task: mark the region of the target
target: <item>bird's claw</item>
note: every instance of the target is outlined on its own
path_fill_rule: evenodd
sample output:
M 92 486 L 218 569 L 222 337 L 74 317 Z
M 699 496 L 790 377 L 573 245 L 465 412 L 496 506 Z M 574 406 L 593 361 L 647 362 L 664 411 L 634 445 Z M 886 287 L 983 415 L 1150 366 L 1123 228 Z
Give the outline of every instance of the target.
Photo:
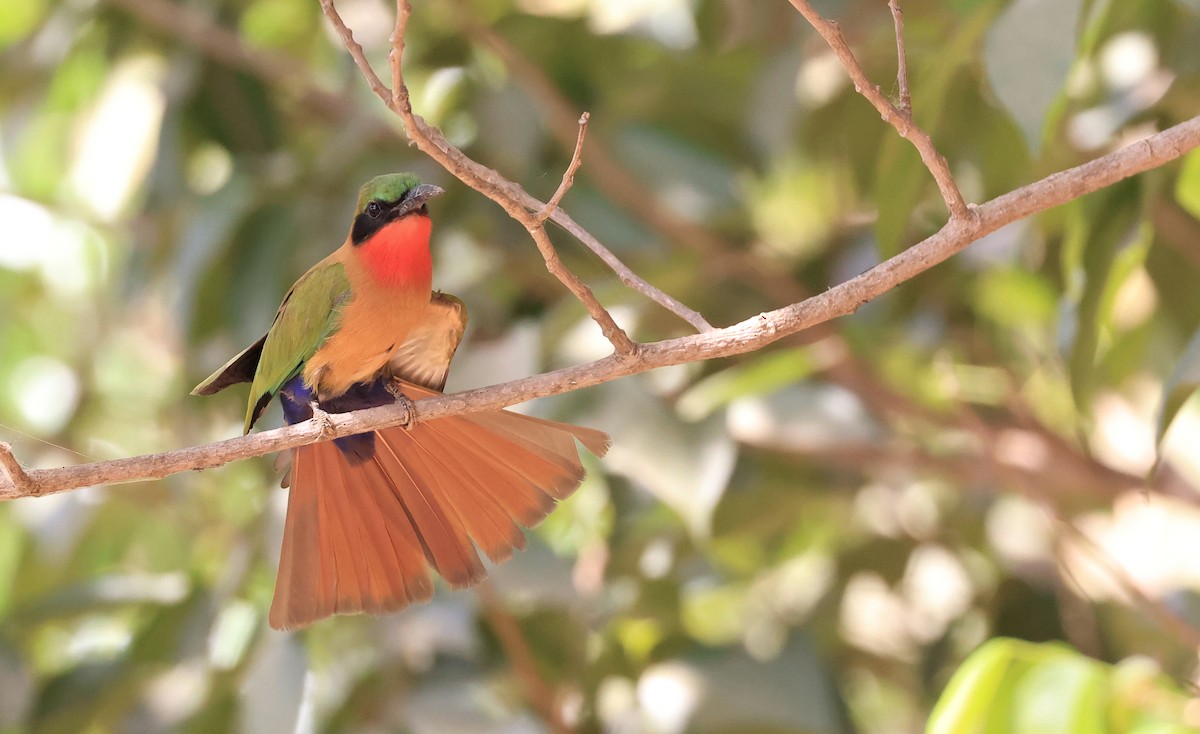
M 336 428 L 329 413 L 323 410 L 316 401 L 311 401 L 310 406 L 312 413 L 311 420 L 315 423 L 318 429 L 318 440 L 327 440 L 333 437 L 336 432 Z
M 399 383 L 395 382 L 389 382 L 386 386 L 387 391 L 394 397 L 396 404 L 400 404 L 404 406 L 406 415 L 405 421 L 398 425 L 407 431 L 413 430 L 414 424 L 413 418 L 414 414 L 414 409 L 413 402 L 403 392 Z

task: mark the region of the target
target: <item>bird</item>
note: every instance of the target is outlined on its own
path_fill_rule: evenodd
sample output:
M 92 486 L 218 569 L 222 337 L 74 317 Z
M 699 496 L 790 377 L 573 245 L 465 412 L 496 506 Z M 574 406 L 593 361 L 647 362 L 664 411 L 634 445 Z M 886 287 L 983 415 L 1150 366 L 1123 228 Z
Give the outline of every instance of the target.
M 610 437 L 597 430 L 501 410 L 450 416 L 292 448 L 291 465 L 282 482 L 289 492 L 277 578 L 267 622 L 277 630 L 298 630 L 334 614 L 387 614 L 433 596 L 433 569 L 453 588 L 471 587 L 487 576 L 477 549 L 495 564 L 508 559 L 527 542 L 521 527 L 533 527 L 581 484 L 584 472 L 576 440 L 599 457 L 607 451 Z M 427 202 L 445 191 L 408 172 L 376 176 L 361 187 L 350 232 L 341 246 L 302 275 L 286 294 L 267 333 L 199 384 L 191 393 L 208 396 L 235 384 L 251 383 L 243 433 L 248 433 L 276 395 L 289 425 L 319 416 L 440 395 L 468 321 L 463 300 L 432 289 L 431 221 Z

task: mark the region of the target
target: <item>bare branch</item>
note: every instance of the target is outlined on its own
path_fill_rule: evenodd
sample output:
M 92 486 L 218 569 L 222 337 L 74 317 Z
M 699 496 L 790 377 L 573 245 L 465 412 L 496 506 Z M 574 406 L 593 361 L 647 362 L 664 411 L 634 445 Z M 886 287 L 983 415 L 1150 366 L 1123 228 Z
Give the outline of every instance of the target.
M 675 244 L 700 254 L 699 268 L 715 285 L 734 278 L 755 284 L 779 305 L 794 302 L 808 295 L 799 281 L 789 276 L 786 270 L 772 267 L 753 255 L 750 250 L 735 247 L 708 230 L 678 215 L 660 201 L 656 193 L 622 167 L 601 141 L 593 135 L 589 142 L 587 175 L 616 205 L 642 220 L 649 228 Z M 547 128 L 568 151 L 575 141 L 567 132 L 574 120 L 575 108 L 540 68 L 530 62 L 513 44 L 490 28 L 472 20 L 466 4 L 460 0 L 454 0 L 458 22 L 475 43 L 486 47 L 501 59 L 512 76 L 540 106 L 547 117 Z M 586 243 L 588 235 L 560 209 L 550 218 Z M 628 283 L 619 264 L 613 268 L 626 284 L 635 287 Z M 697 328 L 703 332 L 712 328 Z
M 1052 175 L 978 206 L 973 221 L 951 220 L 939 232 L 868 271 L 801 302 L 758 315 L 734 325 L 709 332 L 641 345 L 634 355 L 613 354 L 602 359 L 501 384 L 413 402 L 411 420 L 415 422 L 466 413 L 498 409 L 540 397 L 564 393 L 665 366 L 729 356 L 757 350 L 784 337 L 857 310 L 863 304 L 943 262 L 978 239 L 1010 223 L 1073 200 L 1144 171 L 1177 159 L 1200 146 L 1200 117 L 1195 117 L 1132 145 L 1076 167 Z M 314 442 L 322 435 L 319 427 L 310 422 L 172 452 L 55 469 L 31 470 L 27 489 L 0 489 L 0 499 L 65 491 L 85 486 L 161 478 L 182 471 L 216 467 L 237 460 Z M 410 413 L 403 404 L 328 416 L 335 436 L 345 436 L 400 424 L 409 419 Z
M 364 49 L 353 37 L 352 31 L 347 27 L 334 7 L 332 0 L 320 0 L 322 11 L 333 25 L 341 40 L 370 86 L 371 90 L 386 103 L 390 103 L 393 94 L 383 83 L 366 58 Z
M 555 211 L 558 206 L 540 205 L 533 207 L 522 201 L 518 194 L 528 196 L 519 186 L 506 180 L 498 173 L 476 163 L 448 142 L 440 132 L 414 113 L 403 75 L 403 53 L 405 46 L 405 34 L 412 7 L 406 0 L 396 0 L 397 16 L 392 38 L 392 48 L 389 57 L 394 91 L 388 105 L 401 119 L 410 139 L 424 152 L 461 180 L 500 204 L 510 216 L 526 228 L 542 255 L 548 270 L 581 302 L 618 355 L 634 354 L 638 347 L 615 321 L 589 288 L 577 276 L 564 266 L 544 229 L 545 218 L 539 214 L 543 211 Z M 578 164 L 574 159 L 563 180 L 573 176 Z M 331 0 L 327 0 L 330 14 L 337 15 Z M 582 143 L 582 125 L 585 121 L 581 119 L 580 143 Z
M 561 183 L 545 207 L 537 216 L 538 222 L 543 222 L 550 217 L 559 206 L 562 200 L 573 184 L 575 176 L 582 162 L 581 158 L 582 150 L 590 117 L 589 113 L 585 111 L 581 115 L 578 121 L 578 134 L 571 161 L 563 175 Z
M 278 52 L 255 49 L 245 45 L 239 36 L 220 26 L 206 13 L 162 0 L 105 0 L 128 12 L 150 26 L 171 34 L 221 63 L 244 70 L 285 89 L 295 89 L 301 98 L 326 118 L 340 123 L 349 120 L 355 103 L 348 96 L 329 92 L 314 84 L 303 63 Z M 637 276 L 600 242 L 559 208 L 550 218 L 590 248 L 616 274 L 623 284 L 675 314 L 702 333 L 713 328 L 701 315 Z M 376 95 L 391 109 L 393 105 L 392 94 L 371 67 L 362 49 L 329 0 L 321 0 L 322 9 Z M 521 203 L 532 211 L 542 211 L 546 205 L 514 185 Z M 394 134 L 390 127 L 370 118 L 371 132 L 390 136 Z
M 965 202 L 950 172 L 947 161 L 937 150 L 928 134 L 913 122 L 910 115 L 901 111 L 891 102 L 878 86 L 870 81 L 848 45 L 837 23 L 826 19 L 819 15 L 807 0 L 789 0 L 796 9 L 825 40 L 837 57 L 853 82 L 856 90 L 878 110 L 884 121 L 891 125 L 901 136 L 912 143 L 935 180 L 952 219 L 971 219 L 972 211 Z M 898 47 L 902 45 L 898 37 Z
M 698 312 L 652 285 L 637 275 L 603 244 L 569 216 L 562 208 L 554 210 L 549 219 L 555 222 L 581 242 L 604 262 L 618 277 L 625 286 L 647 297 L 692 326 L 700 333 L 712 332 L 715 328 Z
M 393 93 L 389 105 L 393 110 L 398 112 L 401 108 L 410 110 L 408 91 L 403 79 L 403 55 L 405 48 L 407 23 L 411 13 L 411 6 L 407 0 L 396 0 L 396 18 L 393 33 L 391 37 L 391 49 L 388 56 L 393 88 Z
M 904 23 L 903 12 L 899 5 L 899 0 L 888 0 L 889 8 L 893 17 L 897 50 L 897 79 L 899 99 L 898 108 L 901 114 L 911 120 L 911 96 L 908 83 L 908 74 L 906 52 L 904 38 Z
M 395 88 L 390 98 L 385 100 L 390 108 L 400 116 L 410 140 L 419 148 L 461 181 L 496 202 L 512 217 L 523 224 L 529 221 L 528 214 L 545 210 L 545 205 L 514 182 L 509 181 L 495 171 L 472 160 L 447 141 L 439 130 L 414 113 L 407 88 L 403 80 L 403 62 L 404 36 L 411 8 L 404 0 L 398 0 L 396 25 L 393 36 L 393 49 L 389 56 Z M 712 328 L 702 317 L 634 274 L 610 251 L 557 208 L 551 218 L 577 237 L 617 273 L 623 282 L 667 308 L 703 332 Z M 327 14 L 339 28 L 345 28 L 331 0 L 322 0 Z M 610 324 L 601 327 L 612 342 L 619 328 L 608 316 Z M 591 305 L 588 312 L 595 318 L 598 314 Z M 344 42 L 349 33 L 339 31 Z M 582 290 L 570 288 L 578 296 Z M 617 335 L 614 345 L 623 341 Z M 623 348 L 629 351 L 633 342 Z
M 4 478 L 12 491 L 20 495 L 36 494 L 35 488 L 26 472 L 14 456 L 11 445 L 5 442 L 0 442 L 0 478 Z M 1 497 L 5 489 L 0 489 Z
M 636 353 L 639 347 L 617 323 L 595 296 L 592 290 L 567 268 L 562 263 L 542 223 L 537 220 L 537 215 L 523 214 L 519 220 L 527 229 L 538 248 L 546 264 L 547 270 L 569 289 L 584 306 L 618 354 L 627 355 Z

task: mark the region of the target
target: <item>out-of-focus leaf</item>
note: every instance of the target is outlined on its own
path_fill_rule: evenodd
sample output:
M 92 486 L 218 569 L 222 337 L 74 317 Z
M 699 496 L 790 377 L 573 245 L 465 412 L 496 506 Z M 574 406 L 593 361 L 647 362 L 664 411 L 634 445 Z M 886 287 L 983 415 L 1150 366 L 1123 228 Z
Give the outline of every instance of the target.
M 696 423 L 687 423 L 656 400 L 648 400 L 643 390 L 630 380 L 608 384 L 599 388 L 606 396 L 606 419 L 598 425 L 625 439 L 614 444 L 606 460 L 613 467 L 634 477 L 650 492 L 684 519 L 691 531 L 701 537 L 708 536 L 712 513 L 724 492 L 736 458 L 737 448 L 726 431 L 724 417 L 715 415 Z M 630 414 L 614 408 L 634 402 L 642 407 L 636 419 L 630 420 Z
M 926 731 L 930 734 L 1055 734 L 1106 734 L 1111 731 L 1160 731 L 1195 730 L 1184 726 L 1184 697 L 1170 681 L 1139 664 L 1115 667 L 1096 662 L 1061 644 L 1047 643 L 1040 644 L 999 637 L 979 647 L 959 668 L 934 707 Z
M 243 705 L 239 713 L 240 731 L 250 734 L 293 734 L 304 697 L 312 694 L 305 685 L 308 658 L 295 636 L 284 633 L 270 632 L 263 643 L 259 645 L 257 656 L 251 664 L 242 685 Z
M 29 0 L 25 2 L 0 3 L 0 49 L 19 39 L 34 28 L 46 11 L 46 0 Z
M 1161 449 L 1162 441 L 1173 420 L 1186 402 L 1200 387 L 1200 332 L 1196 332 L 1163 386 L 1163 392 L 1157 421 L 1156 442 Z
M 879 427 L 856 396 L 838 386 L 821 383 L 805 383 L 784 388 L 765 395 L 738 399 L 731 407 L 728 416 L 731 434 L 743 441 L 779 450 L 790 449 L 811 451 L 871 441 L 878 436 Z
M 1025 665 L 1024 661 L 1016 661 L 1015 641 L 1001 638 L 987 642 L 968 657 L 957 670 L 933 708 L 926 729 L 927 734 L 988 734 L 1006 731 L 1008 726 L 1006 721 L 1011 715 L 1001 703 L 1012 684 L 1005 681 L 1014 665 Z
M 19 651 L 5 641 L 0 640 L 0 731 L 9 732 L 17 732 L 32 702 L 31 697 L 34 687 L 32 671 L 28 670 L 23 662 Z
M 665 136 L 653 130 L 642 127 L 632 127 L 617 138 L 617 150 L 626 160 L 629 167 L 637 172 L 642 179 L 653 183 L 655 192 L 661 197 L 662 205 L 675 210 L 683 215 L 698 219 L 722 214 L 736 208 L 738 204 L 733 187 L 733 171 L 699 147 L 673 136 Z
M 1061 338 L 1068 357 L 1073 395 L 1079 410 L 1088 410 L 1096 379 L 1095 365 L 1117 290 L 1132 270 L 1143 262 L 1152 238 L 1152 232 L 1141 220 L 1141 188 L 1135 181 L 1127 181 L 1071 204 L 1066 227 L 1066 241 L 1063 247 L 1063 271 L 1067 280 Z
M 904 236 L 910 225 L 914 209 L 925 194 L 934 188 L 933 182 L 928 179 L 928 171 L 924 168 L 919 155 L 907 142 L 889 139 L 884 144 L 884 150 L 880 158 L 879 171 L 880 190 L 878 206 L 878 216 L 874 230 L 882 257 L 889 257 L 901 251 Z
M 1075 56 L 1075 46 L 1082 0 L 1014 0 L 988 31 L 984 57 L 989 80 L 997 95 L 1013 115 L 1026 135 L 1030 149 L 1036 151 L 1040 149 L 1048 111 L 1060 94 Z
M 802 380 L 812 374 L 816 366 L 808 348 L 800 348 L 783 350 L 756 357 L 705 378 L 695 384 L 679 398 L 676 406 L 681 415 L 690 420 L 702 419 L 713 411 L 741 397 L 765 394 Z
M 1184 157 L 1175 186 L 1175 200 L 1194 217 L 1200 218 L 1200 151 L 1194 151 Z
M 1012 693 L 1011 701 L 1007 702 L 1013 713 L 1013 730 L 1030 734 L 1059 734 L 1066 731 L 1075 734 L 1104 734 L 1106 727 L 1104 711 L 1107 688 L 1106 672 L 1099 663 L 1086 659 L 1081 655 L 1065 653 L 1040 662 L 1023 675 Z
M 776 656 L 768 660 L 754 660 L 744 653 L 731 651 L 724 655 L 697 658 L 679 667 L 675 664 L 649 669 L 638 686 L 647 691 L 647 709 L 664 700 L 654 701 L 648 692 L 661 680 L 690 688 L 689 697 L 694 697 L 695 707 L 687 730 L 701 734 L 740 731 L 783 732 L 808 732 L 814 734 L 837 734 L 851 730 L 825 664 L 809 633 L 792 634 L 791 640 Z
M 1056 308 L 1056 293 L 1050 284 L 1038 274 L 1016 269 L 993 269 L 984 273 L 974 291 L 975 306 L 982 316 L 1005 328 L 1039 327 L 1049 325 L 1053 320 Z

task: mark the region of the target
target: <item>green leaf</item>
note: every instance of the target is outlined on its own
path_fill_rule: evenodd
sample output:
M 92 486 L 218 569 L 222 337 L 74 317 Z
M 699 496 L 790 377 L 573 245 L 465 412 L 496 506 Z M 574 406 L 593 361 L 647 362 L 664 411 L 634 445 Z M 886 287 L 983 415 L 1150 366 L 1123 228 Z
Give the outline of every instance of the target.
M 46 6 L 45 0 L 22 0 L 18 2 L 8 2 L 0 3 L 0 49 L 20 39 L 35 28 L 45 14 Z
M 1129 180 L 1077 202 L 1071 206 L 1066 223 L 1062 260 L 1066 283 L 1064 347 L 1067 353 L 1073 393 L 1078 409 L 1086 411 L 1096 386 L 1096 362 L 1117 290 L 1134 268 L 1143 262 L 1154 233 L 1141 219 L 1141 192 L 1139 183 Z
M 1081 0 L 1014 0 L 988 31 L 984 57 L 989 82 L 999 98 L 1015 118 L 1025 134 L 1031 150 L 1036 152 L 1040 148 L 1049 111 L 1061 93 L 1075 56 L 1075 43 L 1082 4 Z
M 1018 652 L 1021 642 L 999 637 L 984 644 L 968 657 L 955 673 L 931 712 L 926 729 L 927 734 L 980 734 L 1003 731 L 1002 721 L 1006 716 L 1002 702 L 1012 684 L 1011 675 L 1018 664 Z
M 878 206 L 878 215 L 874 231 L 882 257 L 891 257 L 903 249 L 905 234 L 908 230 L 914 210 L 922 198 L 935 186 L 917 152 L 908 142 L 898 138 L 889 138 L 885 142 L 881 153 L 878 178 L 881 183 Z
M 773 352 L 755 358 L 751 358 L 745 363 L 714 374 L 696 383 L 680 397 L 677 406 L 679 413 L 688 420 L 699 420 L 738 398 L 769 393 L 806 378 L 812 374 L 817 367 L 808 348 L 801 347 Z
M 1194 217 L 1200 218 L 1200 149 L 1190 153 L 1184 157 L 1180 172 L 1176 181 L 1175 192 L 1175 197 L 1178 203 Z
M 1039 274 L 1017 269 L 997 269 L 983 273 L 974 291 L 975 309 L 983 316 L 1001 327 L 1012 328 L 1045 326 L 1052 322 L 1056 307 L 1056 293 L 1050 284 Z
M 1010 703 L 1013 716 L 1012 731 L 1027 734 L 1104 734 L 1107 730 L 1105 713 L 1107 684 L 1107 676 L 1103 666 L 1071 651 L 1063 649 L 1049 659 L 1034 666 L 1022 676 L 1014 690 Z
M 1156 440 L 1160 447 L 1165 434 L 1185 403 L 1200 387 L 1200 330 L 1192 338 L 1163 387 L 1163 391 L 1157 423 Z

